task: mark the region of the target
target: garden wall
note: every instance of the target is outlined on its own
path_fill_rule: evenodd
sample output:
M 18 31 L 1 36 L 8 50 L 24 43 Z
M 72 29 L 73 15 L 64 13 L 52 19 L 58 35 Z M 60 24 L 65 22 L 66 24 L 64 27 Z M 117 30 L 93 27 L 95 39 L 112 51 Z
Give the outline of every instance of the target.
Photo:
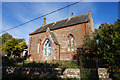
M 81 73 L 79 68 L 46 68 L 32 67 L 12 67 L 8 66 L 10 67 L 3 67 L 2 69 L 3 77 L 6 77 L 10 74 L 16 75 L 24 77 L 30 77 L 28 78 L 34 77 L 38 77 L 43 78 L 41 77 L 45 78 L 43 77 L 58 78 L 75 78 L 80 79 L 81 78 L 80 74 L 81 76 L 80 72 Z M 106 80 L 113 80 L 109 78 L 109 73 L 107 73 L 107 69 L 103 68 L 98 68 L 98 74 L 97 74 L 99 78 L 99 80 L 105 79 Z
M 15 74 L 16 76 L 16 74 L 26 76 L 31 77 L 35 76 L 33 77 L 37 76 L 35 77 L 39 76 L 40 77 L 45 77 L 45 76 L 54 78 L 58 77 L 59 78 L 80 78 L 80 69 L 78 68 L 72 69 L 74 68 L 68 68 L 64 69 L 58 68 L 42 68 L 28 67 L 30 68 L 26 67 L 4 67 L 2 68 L 3 72 L 3 76 L 11 74 Z

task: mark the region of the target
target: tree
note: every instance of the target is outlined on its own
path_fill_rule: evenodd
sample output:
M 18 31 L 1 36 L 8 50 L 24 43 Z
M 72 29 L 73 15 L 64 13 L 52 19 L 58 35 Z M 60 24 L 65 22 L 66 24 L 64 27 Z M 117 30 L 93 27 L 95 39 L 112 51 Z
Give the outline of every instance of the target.
M 98 47 L 97 42 L 95 38 L 95 34 L 93 32 L 92 38 L 90 35 L 86 35 L 84 39 L 84 44 L 82 48 L 81 49 L 82 51 L 85 55 L 85 57 L 91 57 L 92 58 L 98 56 L 96 53 L 97 53 L 98 49 Z M 95 29 L 95 31 L 96 31 L 96 30 Z
M 96 39 L 100 40 L 98 42 L 98 44 L 99 48 L 97 52 L 97 54 L 102 54 L 104 59 L 108 61 L 106 62 L 109 62 L 109 65 L 116 65 L 116 58 L 117 60 L 119 55 L 120 57 L 120 21 L 118 20 L 115 24 L 111 25 L 113 24 L 109 25 L 111 24 L 101 24 L 100 29 L 98 30 L 96 34 L 97 34 Z
M 25 39 L 18 39 L 19 42 L 25 41 Z
M 15 51 L 15 47 L 19 42 L 17 39 L 13 38 L 9 40 L 3 45 L 2 49 L 2 53 L 8 53 L 9 57 L 11 54 L 12 56 Z
M 2 53 L 2 47 L 4 43 L 8 41 L 8 40 L 13 38 L 12 35 L 8 34 L 10 33 L 6 33 L 1 36 L 0 37 L 0 53 Z
M 24 41 L 20 43 L 19 43 L 18 39 L 17 39 L 14 38 L 9 40 L 3 45 L 2 50 L 3 54 L 6 53 L 8 54 L 8 56 L 12 55 L 16 56 L 20 56 L 20 54 L 23 50 L 27 48 L 27 45 L 25 41 Z
M 92 38 L 89 37 L 84 40 L 85 43 L 83 47 L 84 52 L 88 53 L 87 54 L 91 53 L 93 56 L 97 56 L 98 58 L 102 58 L 106 61 L 108 66 L 112 72 L 114 72 L 113 76 L 117 78 L 115 79 L 120 79 L 120 73 L 118 73 L 120 66 L 120 20 L 118 20 L 113 24 L 104 23 L 100 25 L 98 30 L 95 31 Z M 105 64 L 104 62 L 103 65 Z
M 23 52 L 24 49 L 27 49 L 27 45 L 25 41 L 22 41 L 22 42 L 15 46 L 16 53 L 15 54 L 19 56 L 20 56 L 20 53 Z
M 18 39 L 17 39 L 14 38 L 9 40 L 3 45 L 2 49 L 3 53 L 8 53 L 9 57 L 11 55 L 16 55 L 14 56 L 19 55 L 20 55 L 20 54 L 23 50 L 27 48 L 27 45 L 25 41 L 24 41 L 20 43 L 19 43 Z
M 97 54 L 99 54 L 103 55 L 103 57 L 108 63 L 108 65 L 111 71 L 116 73 L 112 74 L 118 79 L 120 79 L 120 77 L 119 77 L 120 75 L 120 73 L 116 74 L 118 71 L 120 67 L 120 20 L 117 21 L 113 24 L 109 25 L 111 24 L 101 24 L 100 28 L 96 34 L 97 34 L 97 37 L 95 37 L 99 40 L 98 44 L 99 48 Z M 119 75 L 118 77 L 115 75 Z
M 12 37 L 13 36 L 8 33 L 6 33 L 1 36 L 0 37 L 1 44 L 0 45 L 0 53 L 4 54 L 7 53 L 10 57 L 10 55 L 14 55 L 21 52 L 26 48 L 27 48 L 27 46 L 25 42 L 25 39 L 16 39 Z
M 10 33 L 6 33 L 1 36 L 0 37 L 1 42 L 2 40 L 2 44 L 3 44 L 8 41 L 8 40 L 13 38 L 12 35 L 8 34 Z

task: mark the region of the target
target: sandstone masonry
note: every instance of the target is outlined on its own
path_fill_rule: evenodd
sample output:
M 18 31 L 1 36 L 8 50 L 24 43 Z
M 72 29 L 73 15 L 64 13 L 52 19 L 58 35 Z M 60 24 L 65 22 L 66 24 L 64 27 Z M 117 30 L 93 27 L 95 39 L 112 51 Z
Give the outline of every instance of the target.
M 55 22 L 49 24 L 45 24 L 45 17 L 44 20 L 43 24 L 40 28 L 29 34 L 29 45 L 28 52 L 30 56 L 28 59 L 28 60 L 33 61 L 37 61 L 54 60 L 74 60 L 76 55 L 79 56 L 77 50 L 78 49 L 83 45 L 84 36 L 87 34 L 91 35 L 94 30 L 94 26 L 92 17 L 91 12 L 88 12 L 88 13 L 73 17 L 73 16 L 67 19 Z M 70 37 L 68 36 L 72 36 L 72 38 L 68 38 Z M 70 39 L 70 41 L 68 40 Z

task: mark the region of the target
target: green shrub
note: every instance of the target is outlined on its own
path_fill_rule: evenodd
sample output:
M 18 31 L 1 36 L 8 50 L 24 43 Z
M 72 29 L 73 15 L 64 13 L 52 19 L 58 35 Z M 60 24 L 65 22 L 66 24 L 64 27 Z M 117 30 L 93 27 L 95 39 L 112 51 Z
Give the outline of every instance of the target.
M 82 80 L 97 80 L 98 76 L 97 78 L 97 71 L 96 70 L 92 71 L 90 69 L 86 69 L 82 68 L 81 70 L 81 74 Z
M 115 80 L 120 80 L 120 72 L 111 72 L 110 75 L 110 77 L 114 78 L 112 79 Z

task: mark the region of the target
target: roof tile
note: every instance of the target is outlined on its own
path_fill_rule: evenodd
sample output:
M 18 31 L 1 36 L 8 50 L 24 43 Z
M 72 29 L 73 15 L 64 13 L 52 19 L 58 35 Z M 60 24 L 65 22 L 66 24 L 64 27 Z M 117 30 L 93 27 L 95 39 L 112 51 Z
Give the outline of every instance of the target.
M 43 26 L 42 26 L 33 32 L 29 34 L 31 35 L 39 33 L 45 32 L 48 26 L 50 29 L 51 30 L 53 30 L 66 27 L 73 25 L 82 23 L 87 22 L 90 20 L 89 17 L 89 13 L 85 13 L 87 14 L 84 14 L 76 16 L 62 20 L 55 22 L 47 24 Z

